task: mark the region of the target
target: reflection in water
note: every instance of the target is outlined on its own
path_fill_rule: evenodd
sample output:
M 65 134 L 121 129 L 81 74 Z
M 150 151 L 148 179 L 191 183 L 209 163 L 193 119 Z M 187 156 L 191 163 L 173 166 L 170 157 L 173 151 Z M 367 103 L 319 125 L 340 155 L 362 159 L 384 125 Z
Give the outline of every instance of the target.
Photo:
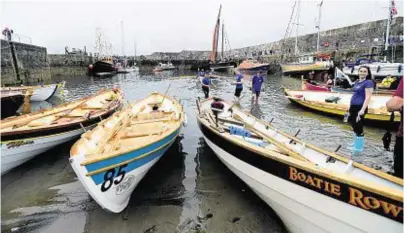
M 250 113 L 257 118 L 261 119 L 263 116 L 263 112 L 262 112 L 259 104 L 253 104 L 251 108 Z
M 140 205 L 177 205 L 181 206 L 184 201 L 185 188 L 182 184 L 182 180 L 184 179 L 184 161 L 186 154 L 183 150 L 181 142 L 183 136 L 179 136 L 173 144 L 159 161 L 153 166 L 134 191 L 130 201 L 130 208 Z

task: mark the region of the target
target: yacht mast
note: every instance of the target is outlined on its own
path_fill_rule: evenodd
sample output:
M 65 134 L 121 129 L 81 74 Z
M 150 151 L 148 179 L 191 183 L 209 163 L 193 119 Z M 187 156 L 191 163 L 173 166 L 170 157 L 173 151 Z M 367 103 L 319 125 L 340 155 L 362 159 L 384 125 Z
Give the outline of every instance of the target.
M 317 32 L 317 53 L 319 50 L 319 46 L 320 30 L 321 14 L 321 10 L 323 2 L 323 0 L 322 0 L 320 4 L 318 5 L 319 9 L 319 14 L 318 25 L 316 27 L 318 31 Z
M 123 41 L 121 41 L 122 45 L 122 54 L 125 58 L 124 47 L 124 38 L 123 23 L 123 19 L 121 22 L 121 31 L 122 35 L 120 36 L 122 36 L 121 40 Z
M 386 35 L 385 39 L 384 54 L 384 59 L 385 63 L 387 61 L 387 57 L 389 42 L 389 37 L 391 22 L 392 17 L 398 12 L 395 11 L 397 11 L 395 7 L 394 0 L 391 0 L 389 5 L 388 10 L 389 13 L 387 18 Z
M 297 57 L 298 53 L 298 31 L 299 25 L 300 9 L 300 0 L 298 0 L 297 3 L 297 13 L 296 18 L 297 16 L 296 25 L 296 30 L 295 45 L 295 54 Z
M 222 23 L 222 41 L 221 56 L 221 60 L 224 60 L 224 23 Z

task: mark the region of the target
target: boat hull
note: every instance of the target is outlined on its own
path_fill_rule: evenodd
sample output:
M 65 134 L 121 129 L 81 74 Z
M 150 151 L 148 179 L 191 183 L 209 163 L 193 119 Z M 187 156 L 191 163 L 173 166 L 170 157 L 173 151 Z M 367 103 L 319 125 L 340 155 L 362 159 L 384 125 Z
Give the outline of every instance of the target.
M 328 71 L 330 67 L 329 66 L 327 63 L 323 62 L 317 62 L 319 63 L 307 64 L 283 64 L 281 65 L 282 71 L 284 75 L 305 75 L 312 71 Z
M 403 76 L 404 72 L 403 70 L 404 68 L 404 64 L 400 63 L 373 63 L 369 64 L 361 64 L 369 67 L 373 76 L 378 79 L 381 79 L 390 75 L 391 76 Z M 345 67 L 344 66 L 343 71 L 346 75 L 353 76 L 358 76 L 358 70 L 361 65 L 357 65 L 353 67 Z
M 4 97 L 1 98 L 1 119 L 6 118 L 11 116 L 15 116 L 17 111 L 24 101 L 24 95 L 20 94 L 21 95 L 17 95 Z
M 56 92 L 58 88 L 58 85 L 56 84 L 52 84 L 50 85 L 46 85 L 42 87 L 34 89 L 34 91 L 32 95 L 30 100 L 31 102 L 40 101 L 45 101 L 51 98 Z
M 233 62 L 217 62 L 219 63 L 210 64 L 210 68 L 212 71 L 227 72 L 231 70 L 231 69 L 235 67 L 235 63 Z
M 259 66 L 248 68 L 240 68 L 239 66 L 238 70 L 242 72 L 257 72 L 261 70 L 262 71 L 267 73 L 269 71 L 270 67 L 270 65 L 261 65 L 263 66 Z
M 98 61 L 93 64 L 92 73 L 96 75 L 99 73 L 116 73 L 117 70 L 116 69 L 114 65 L 106 62 L 100 61 Z
M 42 153 L 54 147 L 71 140 L 85 132 L 83 128 L 78 129 L 62 133 L 43 137 L 30 138 L 19 140 L 5 141 L 1 143 L 1 175 L 5 174 L 5 173 L 29 160 Z M 90 130 L 96 126 L 95 124 L 85 127 L 86 130 Z
M 249 186 L 252 190 L 276 212 L 283 222 L 289 232 L 293 233 L 358 232 L 401 232 L 402 227 L 402 223 L 379 215 L 363 209 L 356 205 L 350 204 L 345 199 L 350 197 L 341 194 L 340 196 L 327 195 L 326 191 L 321 192 L 313 186 L 299 180 L 292 171 L 299 171 L 289 164 L 283 163 L 281 161 L 268 158 L 229 141 L 221 137 L 219 133 L 214 132 L 199 121 L 197 122 L 202 132 L 205 140 L 208 145 L 215 153 L 218 157 L 229 169 Z M 346 184 L 339 184 L 342 190 L 350 190 Z M 334 180 L 329 180 L 324 177 L 316 177 L 317 179 L 326 180 L 329 182 L 337 182 Z M 303 172 L 305 177 L 309 177 L 307 173 Z M 315 177 L 311 173 L 311 177 Z
M 180 132 L 180 128 L 175 132 L 145 148 L 123 154 L 108 160 L 83 166 L 82 164 L 85 159 L 85 155 L 76 155 L 70 158 L 70 162 L 73 169 L 81 182 L 92 197 L 102 208 L 114 213 L 118 213 L 124 210 L 128 204 L 132 193 L 142 179 L 154 164 L 158 162 L 158 161 L 172 145 Z M 93 172 L 104 168 L 108 166 L 113 166 L 128 160 L 131 161 L 123 166 L 118 167 L 92 175 L 86 175 L 90 172 Z M 115 174 L 122 174 L 117 176 L 116 176 L 110 181 L 106 181 L 105 179 L 113 170 Z
M 308 91 L 295 91 L 285 90 L 285 96 L 293 103 L 306 108 L 312 110 L 330 115 L 343 117 L 349 106 L 350 97 L 352 96 L 352 93 L 344 93 L 322 92 L 312 92 L 317 94 L 312 94 Z M 365 121 L 370 122 L 379 123 L 383 122 L 387 124 L 391 124 L 390 119 L 390 113 L 380 111 L 385 108 L 385 104 L 390 97 L 386 95 L 374 95 L 373 99 L 379 98 L 381 100 L 377 102 L 377 109 L 375 106 L 375 110 L 369 109 L 367 114 L 365 116 Z M 313 100 L 324 100 L 326 97 L 337 96 L 343 98 L 339 101 L 339 105 L 328 103 L 324 101 L 319 103 L 313 102 Z M 395 115 L 394 122 L 396 123 L 400 122 L 400 116 L 398 113 Z M 303 95 L 306 92 L 308 93 L 308 97 Z
M 314 85 L 310 83 L 305 82 L 307 83 L 303 84 L 305 85 L 305 90 L 317 91 L 321 91 L 328 92 L 329 90 L 328 88 L 324 86 L 320 86 Z

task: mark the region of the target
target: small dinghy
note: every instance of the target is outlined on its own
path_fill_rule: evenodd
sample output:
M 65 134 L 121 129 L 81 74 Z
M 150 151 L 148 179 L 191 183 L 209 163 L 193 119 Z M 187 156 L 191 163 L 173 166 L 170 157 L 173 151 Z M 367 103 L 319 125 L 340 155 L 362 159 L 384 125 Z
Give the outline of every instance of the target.
M 64 87 L 59 87 L 58 84 L 49 84 L 51 85 L 35 86 L 31 86 L 11 87 L 2 87 L 1 89 L 2 93 L 4 91 L 19 91 L 24 93 L 31 89 L 33 90 L 33 92 L 30 100 L 31 102 L 40 101 L 45 101 L 51 98 L 57 91 L 58 87 L 60 89 Z
M 332 115 L 339 116 L 343 117 L 345 113 L 349 108 L 350 100 L 352 96 L 352 93 L 343 93 L 323 92 L 317 91 L 299 90 L 299 91 L 284 89 L 285 95 L 291 102 L 310 109 L 313 110 Z M 384 122 L 388 123 L 390 120 L 391 113 L 387 111 L 386 103 L 392 96 L 380 94 L 376 94 L 372 96 L 368 108 L 368 112 L 365 116 L 365 120 L 376 122 Z M 400 115 L 397 111 L 395 114 L 394 121 L 399 123 L 400 119 Z
M 197 101 L 197 108 L 196 113 L 198 125 L 207 144 L 230 170 L 242 180 L 264 201 L 274 210 L 284 223 L 289 232 L 296 233 L 330 232 L 334 233 L 349 232 L 402 232 L 403 222 L 403 180 L 351 161 L 335 153 L 316 147 L 278 130 L 270 124 L 259 119 L 222 100 L 216 101 L 210 98 L 203 101 Z
M 110 116 L 122 104 L 123 98 L 122 94 L 118 88 L 114 90 L 105 90 L 100 92 L 93 96 L 88 97 L 72 102 L 57 106 L 51 109 L 46 109 L 16 117 L 11 117 L 1 121 L 0 120 L 1 128 L 0 134 L 1 138 L 1 174 L 5 173 L 11 169 L 29 160 L 35 156 L 71 139 L 82 134 L 87 130 L 92 128 L 104 118 Z
M 71 150 L 70 161 L 72 167 L 82 184 L 93 198 L 102 208 L 115 213 L 119 213 L 126 208 L 133 191 L 152 166 L 162 157 L 169 147 L 173 144 L 179 133 L 184 121 L 184 114 L 182 106 L 172 98 L 158 93 L 154 93 L 144 99 L 129 105 L 124 109 L 98 124 L 96 128 L 82 135 L 80 140 L 75 143 Z

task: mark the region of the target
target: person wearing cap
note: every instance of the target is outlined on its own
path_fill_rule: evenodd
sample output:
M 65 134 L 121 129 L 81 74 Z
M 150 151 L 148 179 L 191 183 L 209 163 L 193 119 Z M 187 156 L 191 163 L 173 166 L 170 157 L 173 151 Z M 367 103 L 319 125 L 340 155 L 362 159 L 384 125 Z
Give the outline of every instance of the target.
M 252 99 L 252 103 L 258 104 L 258 101 L 261 90 L 262 84 L 264 81 L 263 77 L 262 76 L 262 72 L 260 69 L 257 74 L 257 75 L 254 76 L 252 80 L 252 88 L 253 94 Z

